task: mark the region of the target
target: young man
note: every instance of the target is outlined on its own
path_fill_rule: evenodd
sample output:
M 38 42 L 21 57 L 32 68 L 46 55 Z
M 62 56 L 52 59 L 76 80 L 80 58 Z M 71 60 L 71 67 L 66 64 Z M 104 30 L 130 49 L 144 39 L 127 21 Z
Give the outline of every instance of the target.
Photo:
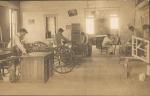
M 62 46 L 62 41 L 67 42 L 71 42 L 65 37 L 64 37 L 62 33 L 65 31 L 61 28 L 59 28 L 58 32 L 56 34 L 56 42 L 57 46 Z
M 26 50 L 23 45 L 24 41 L 25 35 L 28 33 L 26 29 L 23 28 L 21 29 L 20 30 L 16 35 L 15 33 L 14 41 L 12 42 L 10 41 L 8 45 L 8 48 L 12 48 L 13 50 L 14 55 L 18 55 L 27 54 Z
M 111 36 L 112 35 L 108 34 L 107 35 L 104 39 L 102 45 L 104 47 L 110 47 L 108 46 L 112 45 L 112 41 Z
M 104 39 L 102 43 L 102 47 L 105 48 L 103 47 L 107 48 L 109 53 L 112 53 L 113 51 L 113 45 L 112 47 L 113 41 L 110 34 L 107 34 L 107 35 Z

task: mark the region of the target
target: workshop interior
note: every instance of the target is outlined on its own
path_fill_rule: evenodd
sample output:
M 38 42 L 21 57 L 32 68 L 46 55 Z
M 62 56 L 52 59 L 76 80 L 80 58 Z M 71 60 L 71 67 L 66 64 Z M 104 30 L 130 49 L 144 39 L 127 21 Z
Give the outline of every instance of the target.
M 25 95 L 53 95 L 63 96 L 70 95 L 68 96 L 76 95 L 91 96 L 95 95 L 102 96 L 150 96 L 150 40 L 149 7 L 149 0 L 15 0 L 1 0 L 0 3 L 0 96 L 16 95 L 20 96 Z

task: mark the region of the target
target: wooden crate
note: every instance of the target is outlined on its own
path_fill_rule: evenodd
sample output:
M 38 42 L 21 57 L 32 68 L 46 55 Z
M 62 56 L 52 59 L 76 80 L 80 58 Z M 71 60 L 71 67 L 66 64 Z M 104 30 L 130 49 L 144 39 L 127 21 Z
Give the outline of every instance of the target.
M 50 77 L 53 75 L 53 53 L 39 52 L 35 52 L 33 53 L 29 54 L 31 55 L 22 56 L 21 67 L 21 81 L 37 82 L 46 82 L 49 78 Z

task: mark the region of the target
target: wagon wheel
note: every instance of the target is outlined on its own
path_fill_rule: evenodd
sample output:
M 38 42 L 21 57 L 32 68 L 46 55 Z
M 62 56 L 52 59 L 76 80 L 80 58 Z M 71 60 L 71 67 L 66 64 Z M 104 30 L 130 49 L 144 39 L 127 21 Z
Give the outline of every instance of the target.
M 73 58 L 73 52 L 71 51 L 72 50 L 66 47 L 62 47 L 60 48 L 56 48 L 60 50 L 55 50 L 54 63 L 54 70 L 57 72 L 62 74 L 67 73 L 72 71 L 74 67 Z

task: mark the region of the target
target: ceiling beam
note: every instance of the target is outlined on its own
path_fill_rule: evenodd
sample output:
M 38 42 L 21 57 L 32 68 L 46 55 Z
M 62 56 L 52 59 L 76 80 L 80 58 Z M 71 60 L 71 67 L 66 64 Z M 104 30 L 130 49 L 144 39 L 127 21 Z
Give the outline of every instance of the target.
M 22 1 L 124 1 L 122 0 L 19 0 Z M 8 1 L 13 1 L 11 0 L 5 0 Z

